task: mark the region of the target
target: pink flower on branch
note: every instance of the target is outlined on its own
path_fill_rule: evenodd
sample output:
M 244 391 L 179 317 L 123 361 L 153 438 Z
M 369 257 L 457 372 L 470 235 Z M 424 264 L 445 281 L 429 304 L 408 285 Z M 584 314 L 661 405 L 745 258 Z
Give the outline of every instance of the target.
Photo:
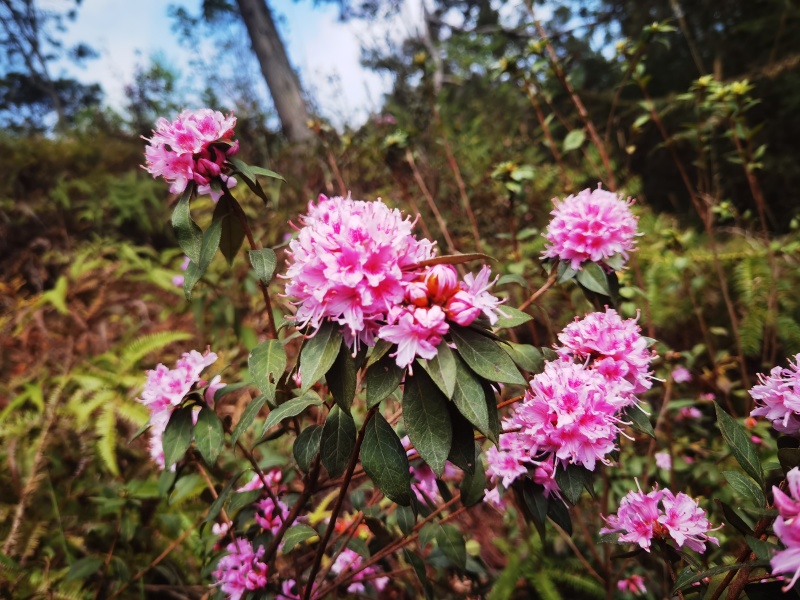
M 800 470 L 796 467 L 789 471 L 786 475 L 788 494 L 784 493 L 778 486 L 772 486 L 776 509 L 780 512 L 773 525 L 773 531 L 785 548 L 775 553 L 771 560 L 772 574 L 782 574 L 791 575 L 791 579 L 782 590 L 787 591 L 793 587 L 800 576 L 800 518 Z
M 796 354 L 789 362 L 789 368 L 774 367 L 768 376 L 758 374 L 759 384 L 751 388 L 749 393 L 756 403 L 756 407 L 750 414 L 754 417 L 760 416 L 772 421 L 773 426 L 777 431 L 791 435 L 800 435 L 800 354 Z
M 243 538 L 237 538 L 226 547 L 228 554 L 221 558 L 216 569 L 212 574 L 215 580 L 215 585 L 232 600 L 240 600 L 247 592 L 265 588 L 267 584 L 267 565 L 260 560 L 266 550 L 260 546 L 256 552 L 249 541 Z

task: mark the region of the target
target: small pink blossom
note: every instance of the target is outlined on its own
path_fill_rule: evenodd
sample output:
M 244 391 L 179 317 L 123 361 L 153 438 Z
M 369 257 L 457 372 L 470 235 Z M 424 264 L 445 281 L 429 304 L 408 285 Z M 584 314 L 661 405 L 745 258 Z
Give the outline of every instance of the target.
M 184 283 L 184 275 L 177 275 L 172 278 L 172 284 L 178 287 L 182 287 Z M 184 256 L 184 259 L 180 267 L 182 271 L 186 271 L 191 261 L 188 256 Z
M 352 579 L 352 583 L 347 587 L 347 592 L 351 594 L 363 594 L 366 590 L 364 583 L 370 583 L 379 591 L 383 590 L 389 581 L 388 577 L 371 578 L 375 573 L 380 572 L 374 567 L 369 567 L 357 573 Z M 348 570 L 353 570 L 357 568 L 361 565 L 363 558 L 357 553 L 349 548 L 344 548 L 331 566 L 331 573 L 337 575 Z
M 631 593 L 637 595 L 644 595 L 647 591 L 643 577 L 637 574 L 634 574 L 625 579 L 618 580 L 617 585 L 618 590 Z
M 793 576 L 782 590 L 787 591 L 793 587 L 800 576 L 800 512 L 800 470 L 796 466 L 786 474 L 788 495 L 782 491 L 776 486 L 772 486 L 776 509 L 780 512 L 773 525 L 773 530 L 785 549 L 775 553 L 771 560 L 772 574 L 784 574 Z
M 215 585 L 232 600 L 240 600 L 249 591 L 266 588 L 267 582 L 267 565 L 260 560 L 264 555 L 265 549 L 260 546 L 256 552 L 249 541 L 243 538 L 237 538 L 226 547 L 228 554 L 222 557 L 218 563 L 217 568 L 212 574 L 215 580 Z
M 279 500 L 277 510 L 275 504 L 271 498 L 263 498 L 254 504 L 256 511 L 254 518 L 257 524 L 274 535 L 275 535 L 288 515 L 289 511 L 288 507 Z
M 282 471 L 278 468 L 274 468 L 265 473 L 264 473 L 264 481 L 259 474 L 254 472 L 249 482 L 236 490 L 238 493 L 262 489 L 265 482 L 275 490 L 282 480 Z
M 212 526 L 212 532 L 219 537 L 224 537 L 230 529 L 230 524 L 226 522 L 221 523 L 214 523 Z
M 553 216 L 544 235 L 547 243 L 543 256 L 547 258 L 557 258 L 562 261 L 569 262 L 573 269 L 580 270 L 584 262 L 604 263 L 607 259 L 620 255 L 627 260 L 629 252 L 633 251 L 637 232 L 637 219 L 630 210 L 631 201 L 623 201 L 614 193 L 599 188 L 594 190 L 586 189 L 561 201 L 554 199 L 555 209 L 551 212 Z
M 670 454 L 667 452 L 657 452 L 654 456 L 657 467 L 664 470 L 669 471 L 672 469 L 672 460 Z
M 712 526 L 706 517 L 706 512 L 698 506 L 698 502 L 682 492 L 675 495 L 669 490 L 665 489 L 662 501 L 664 512 L 657 520 L 668 530 L 670 536 L 676 543 L 680 547 L 686 546 L 700 553 L 705 552 L 707 541 L 719 545 L 717 538 L 707 535 Z
M 800 354 L 796 354 L 789 362 L 789 368 L 774 367 L 768 376 L 758 374 L 759 384 L 750 389 L 750 395 L 756 402 L 756 407 L 750 414 L 754 417 L 760 416 L 772 421 L 773 426 L 777 431 L 791 435 L 800 435 Z
M 672 378 L 675 383 L 683 383 L 688 382 L 692 380 L 692 376 L 690 371 L 683 366 L 679 365 L 674 368 L 671 373 Z
M 430 360 L 437 355 L 437 348 L 445 334 L 450 330 L 445 318 L 445 314 L 439 306 L 433 306 L 429 308 L 413 308 L 399 309 L 390 313 L 393 317 L 388 325 L 382 326 L 378 332 L 378 337 L 398 345 L 397 350 L 392 356 L 396 358 L 396 362 L 398 366 L 405 368 L 412 364 L 416 356 Z
M 689 407 L 683 407 L 679 410 L 675 420 L 681 421 L 690 420 L 696 420 L 702 418 L 702 412 L 696 407 L 691 406 Z

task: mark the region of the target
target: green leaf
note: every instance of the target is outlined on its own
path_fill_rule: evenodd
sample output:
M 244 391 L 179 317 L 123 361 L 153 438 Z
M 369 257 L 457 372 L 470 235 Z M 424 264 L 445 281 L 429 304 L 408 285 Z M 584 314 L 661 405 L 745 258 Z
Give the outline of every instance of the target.
M 453 396 L 454 390 L 456 383 L 456 368 L 455 355 L 445 341 L 441 341 L 437 349 L 437 354 L 432 360 L 425 360 L 418 357 L 417 361 L 425 370 L 437 386 L 445 395 L 450 400 Z
M 774 545 L 753 537 L 747 534 L 746 539 L 748 545 L 755 554 L 757 559 L 764 561 L 768 561 L 773 555 L 774 551 L 779 549 Z
M 755 447 L 745 429 L 734 420 L 719 404 L 715 403 L 717 423 L 724 438 L 730 448 L 731 452 L 745 472 L 757 482 L 762 490 L 764 489 L 764 478 L 761 464 Z
M 564 153 L 568 153 L 581 147 L 585 140 L 586 136 L 585 132 L 582 130 L 573 130 L 568 133 L 564 140 L 563 147 Z
M 489 418 L 489 432 L 487 436 L 490 441 L 495 440 L 499 440 L 499 436 L 502 430 L 495 392 L 491 385 L 486 381 L 482 379 L 481 383 L 484 390 L 484 394 L 487 407 L 487 411 Z
M 267 396 L 262 394 L 251 400 L 245 408 L 240 418 L 231 434 L 231 446 L 235 447 L 237 441 L 251 425 L 268 399 Z
M 531 345 L 508 342 L 506 349 L 507 352 L 518 367 L 532 374 L 537 374 L 543 372 L 545 364 L 545 360 L 541 351 L 536 347 Z
M 188 474 L 177 479 L 173 490 L 169 497 L 168 502 L 169 506 L 177 506 L 189 499 L 198 497 L 206 488 L 205 483 L 200 475 L 196 474 Z
M 207 464 L 212 466 L 215 462 L 224 444 L 224 432 L 222 424 L 212 408 L 206 406 L 201 409 L 196 423 L 194 427 L 194 436 L 196 447 Z
M 574 278 L 578 271 L 572 268 L 571 263 L 562 261 L 558 263 L 557 274 L 558 274 L 557 283 L 561 284 Z
M 327 372 L 325 376 L 329 389 L 337 405 L 346 412 L 349 413 L 355 396 L 357 384 L 358 362 L 351 352 L 344 340 L 342 339 L 339 352 L 332 366 Z
M 172 224 L 180 247 L 186 256 L 188 256 L 192 262 L 198 263 L 200 259 L 200 253 L 202 242 L 203 232 L 191 218 L 190 209 L 190 201 L 193 195 L 195 185 L 191 182 L 186 188 L 175 208 L 172 215 Z
M 448 400 L 436 386 L 424 370 L 418 370 L 412 375 L 407 376 L 402 402 L 404 423 L 411 442 L 420 455 L 438 476 L 442 475 L 452 442 L 452 428 L 447 406 Z
M 237 214 L 236 207 L 238 203 L 231 195 L 226 193 L 221 196 L 215 208 L 213 215 L 213 222 L 218 220 L 222 222 L 221 228 L 220 249 L 230 266 L 244 241 L 245 233 Z
M 311 406 L 318 406 L 322 404 L 322 401 L 316 393 L 312 392 L 308 392 L 302 396 L 291 399 L 284 403 L 278 406 L 270 412 L 265 422 L 261 436 L 284 419 L 299 415 L 302 411 Z
M 177 408 L 170 416 L 169 421 L 164 432 L 162 441 L 163 445 L 165 461 L 165 469 L 169 469 L 174 464 L 183 457 L 191 445 L 193 424 L 191 407 Z
M 299 524 L 289 528 L 284 534 L 283 541 L 282 554 L 288 554 L 299 543 L 315 538 L 319 539 L 318 533 L 314 529 L 307 525 Z
M 260 183 L 257 179 L 257 175 L 261 175 L 281 180 L 285 180 L 281 176 L 274 172 L 266 169 L 249 165 L 243 161 L 234 157 L 229 157 L 227 160 L 242 177 L 247 186 L 267 204 L 269 204 L 269 199 L 265 193 Z
M 305 341 L 300 356 L 300 373 L 302 382 L 301 391 L 307 391 L 328 372 L 338 356 L 342 338 L 342 334 L 338 325 L 329 321 L 325 321 L 313 337 Z
M 276 267 L 277 259 L 274 251 L 270 247 L 257 250 L 252 250 L 248 251 L 249 260 L 255 271 L 256 275 L 264 284 L 268 284 L 272 278 Z
M 800 466 L 800 449 L 796 448 L 779 448 L 778 453 L 778 459 L 785 476 L 792 468 Z M 780 443 L 782 438 L 778 438 Z
M 503 305 L 500 310 L 508 316 L 504 316 L 500 315 L 493 327 L 504 328 L 513 328 L 533 320 L 533 317 L 529 314 L 512 307 Z
M 546 531 L 545 527 L 548 512 L 549 500 L 545 495 L 541 486 L 535 486 L 529 479 L 525 479 L 522 484 L 523 496 L 523 500 L 531 515 L 533 521 L 542 540 L 544 540 Z
M 765 500 L 764 495 L 759 487 L 748 477 L 737 471 L 724 471 L 722 474 L 740 498 L 751 501 L 756 507 L 761 508 L 765 507 Z
M 467 253 L 469 254 L 447 255 L 439 256 L 416 263 L 413 267 L 419 268 L 443 264 L 455 265 L 473 261 L 476 260 L 491 261 L 495 260 L 492 257 L 485 254 L 477 253 Z
M 484 391 L 481 383 L 461 358 L 456 358 L 457 371 L 456 384 L 452 399 L 459 412 L 479 431 L 496 443 L 498 442 L 490 425 L 489 412 Z
M 448 407 L 452 424 L 453 438 L 450 451 L 448 455 L 448 460 L 468 474 L 474 473 L 476 465 L 475 458 L 475 443 L 472 424 L 461 414 L 452 402 Z
M 471 329 L 464 328 L 456 325 L 451 325 L 450 332 L 459 354 L 472 369 L 476 373 L 490 381 L 503 383 L 525 385 L 526 381 L 519 372 L 510 356 L 495 342 L 487 337 Z
M 422 585 L 427 599 L 433 598 L 433 594 L 432 587 L 427 577 L 425 562 L 416 554 L 405 548 L 403 550 L 405 559 L 413 568 L 417 577 Z
M 204 521 L 204 522 L 208 523 L 216 519 L 217 516 L 220 512 L 225 502 L 230 495 L 233 488 L 245 471 L 239 471 L 236 475 L 229 479 L 225 486 L 211 505 Z
M 371 408 L 379 403 L 393 392 L 399 385 L 402 380 L 406 370 L 396 365 L 395 359 L 387 355 L 385 355 L 367 369 L 366 382 L 367 408 Z
M 440 549 L 449 560 L 457 567 L 463 569 L 466 564 L 466 547 L 464 539 L 458 528 L 450 524 L 444 524 L 438 530 L 436 536 L 437 543 Z
M 166 497 L 171 490 L 177 477 L 176 471 L 172 471 L 167 469 L 162 472 L 159 478 L 157 486 L 158 490 L 158 495 L 161 497 Z
M 608 284 L 606 274 L 602 267 L 592 262 L 584 262 L 581 269 L 577 274 L 576 279 L 580 285 L 589 290 L 611 298 L 611 293 Z
M 397 435 L 382 415 L 378 412 L 367 424 L 361 452 L 361 461 L 365 472 L 386 497 L 400 505 L 408 506 L 411 501 L 411 484 L 408 458 L 401 442 Z
M 574 505 L 576 505 L 591 474 L 582 466 L 570 464 L 563 468 L 555 468 L 554 477 L 561 491 L 568 501 Z
M 85 557 L 73 563 L 70 567 L 67 573 L 66 578 L 67 581 L 85 580 L 96 573 L 105 562 L 103 558 L 97 557 Z
M 733 570 L 739 570 L 743 568 L 748 568 L 769 567 L 769 561 L 763 560 L 749 562 L 721 565 L 693 575 L 685 569 L 678 578 L 672 591 L 673 595 L 706 578 L 710 577 Z
M 395 516 L 399 527 L 404 535 L 409 535 L 416 523 L 416 517 L 413 510 L 407 506 L 398 506 L 395 510 Z
M 201 248 L 198 262 L 192 261 L 187 268 L 184 277 L 184 293 L 187 300 L 191 300 L 191 293 L 193 288 L 206 272 L 217 251 L 220 242 L 222 221 L 214 221 L 202 236 Z
M 515 283 L 526 289 L 530 289 L 528 282 L 521 275 L 517 274 L 508 274 L 501 276 L 496 285 L 498 287 L 505 285 L 509 283 Z
M 327 417 L 320 437 L 320 453 L 322 464 L 332 478 L 340 477 L 345 471 L 355 448 L 356 440 L 356 427 L 352 417 L 337 406 L 333 406 Z
M 394 344 L 386 341 L 386 340 L 378 339 L 375 345 L 372 349 L 366 364 L 367 368 L 368 368 L 377 362 L 387 354 Z
M 227 509 L 230 516 L 232 517 L 242 508 L 250 505 L 261 497 L 263 491 L 259 489 L 245 492 L 238 492 L 233 495 Z
M 630 422 L 633 429 L 654 439 L 655 439 L 655 433 L 648 415 L 637 405 L 632 405 L 625 409 L 625 415 Z
M 549 501 L 547 514 L 550 519 L 564 530 L 568 535 L 572 536 L 572 524 L 568 509 L 562 501 L 556 499 L 550 503 Z
M 285 370 L 287 362 L 285 347 L 279 340 L 269 340 L 255 347 L 248 355 L 248 369 L 251 377 L 261 391 L 270 400 L 274 400 L 277 385 Z
M 480 449 L 477 445 L 473 443 L 474 453 L 475 453 L 474 462 L 475 467 L 472 474 L 465 472 L 464 476 L 460 485 L 461 497 L 461 501 L 464 506 L 471 506 L 478 503 L 483 500 L 486 486 L 486 478 L 485 469 L 480 454 Z
M 304 472 L 309 472 L 311 464 L 315 456 L 319 453 L 320 447 L 320 442 L 323 426 L 315 424 L 308 427 L 302 431 L 295 441 L 293 447 L 293 455 L 300 469 Z

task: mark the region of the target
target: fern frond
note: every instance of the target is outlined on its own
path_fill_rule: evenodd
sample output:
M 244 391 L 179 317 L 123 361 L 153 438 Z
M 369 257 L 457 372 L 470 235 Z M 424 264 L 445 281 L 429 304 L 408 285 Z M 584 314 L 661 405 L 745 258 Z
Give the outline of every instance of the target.
M 575 591 L 580 592 L 582 597 L 594 597 L 603 600 L 606 596 L 606 590 L 597 581 L 585 575 L 568 571 L 554 570 L 550 574 L 551 578 L 560 583 L 564 584 Z
M 121 399 L 114 403 L 118 416 L 128 421 L 135 426 L 140 427 L 148 421 L 149 417 L 149 412 L 147 408 L 140 403 L 133 400 Z
M 162 349 L 175 342 L 188 340 L 193 336 L 187 332 L 173 331 L 164 331 L 144 336 L 135 341 L 122 350 L 120 357 L 120 371 L 126 372 L 132 368 L 143 358 L 152 352 Z
M 33 556 L 40 544 L 42 538 L 48 531 L 48 524 L 45 522 L 37 522 L 28 535 L 26 544 L 20 558 L 20 562 L 23 563 Z
M 562 600 L 562 597 L 550 576 L 552 570 L 540 567 L 536 570 L 528 569 L 527 578 L 529 582 L 536 591 L 538 596 L 542 600 Z
M 96 422 L 95 430 L 99 437 L 96 447 L 99 455 L 108 470 L 115 475 L 119 476 L 119 469 L 116 457 L 116 448 L 117 436 L 115 412 L 113 405 L 109 405 L 104 408 Z

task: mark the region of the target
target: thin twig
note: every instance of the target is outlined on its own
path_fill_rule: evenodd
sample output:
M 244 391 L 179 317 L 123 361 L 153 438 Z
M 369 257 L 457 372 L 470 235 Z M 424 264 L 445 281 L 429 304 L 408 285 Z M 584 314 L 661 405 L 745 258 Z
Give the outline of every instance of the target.
M 406 149 L 406 160 L 411 167 L 414 178 L 435 218 L 447 245 L 449 252 L 456 253 L 457 251 L 446 224 L 438 208 L 432 195 L 428 189 L 417 167 L 413 154 L 410 149 Z
M 548 289 L 554 285 L 558 277 L 558 265 L 554 264 L 550 275 L 543 286 L 536 291 L 532 296 L 519 307 L 519 310 L 523 311 L 545 293 Z

